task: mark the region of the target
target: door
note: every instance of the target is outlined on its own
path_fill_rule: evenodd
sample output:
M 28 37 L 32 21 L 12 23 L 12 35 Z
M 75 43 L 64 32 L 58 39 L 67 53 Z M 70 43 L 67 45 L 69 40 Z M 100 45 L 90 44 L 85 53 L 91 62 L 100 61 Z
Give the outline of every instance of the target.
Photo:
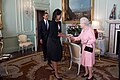
M 38 40 L 38 27 L 39 23 L 43 18 L 44 12 L 46 11 L 42 10 L 36 10 L 36 39 L 37 45 L 36 43 L 37 47 L 37 52 L 39 52 L 43 49 L 42 48 L 39 41 L 41 40 Z

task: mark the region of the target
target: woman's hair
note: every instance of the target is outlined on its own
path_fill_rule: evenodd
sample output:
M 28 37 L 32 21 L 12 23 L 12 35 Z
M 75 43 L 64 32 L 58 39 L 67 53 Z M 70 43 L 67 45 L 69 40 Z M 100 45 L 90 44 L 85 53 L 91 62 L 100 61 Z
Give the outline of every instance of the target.
M 61 15 L 62 11 L 59 9 L 55 9 L 53 13 L 52 20 L 55 20 L 57 16 L 57 15 Z
M 89 26 L 89 21 L 86 17 L 82 17 L 80 20 L 81 25 L 82 24 L 86 24 L 84 25 Z

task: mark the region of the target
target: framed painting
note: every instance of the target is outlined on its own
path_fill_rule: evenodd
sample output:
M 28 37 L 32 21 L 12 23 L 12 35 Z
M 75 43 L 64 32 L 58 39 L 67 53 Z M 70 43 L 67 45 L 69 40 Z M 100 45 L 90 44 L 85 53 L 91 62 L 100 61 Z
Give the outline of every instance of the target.
M 91 21 L 93 19 L 94 11 L 94 0 L 62 0 L 62 19 L 63 23 L 79 23 L 80 18 L 82 17 L 86 17 Z

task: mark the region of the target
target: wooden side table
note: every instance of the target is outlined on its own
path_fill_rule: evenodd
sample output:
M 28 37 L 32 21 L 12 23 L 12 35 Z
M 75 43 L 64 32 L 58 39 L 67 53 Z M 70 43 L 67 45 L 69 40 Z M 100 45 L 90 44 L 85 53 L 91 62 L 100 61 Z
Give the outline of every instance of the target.
M 8 76 L 8 66 L 7 61 L 11 58 L 9 57 L 2 57 L 4 56 L 0 57 L 0 63 L 3 63 L 4 61 L 4 66 L 5 72 Z
M 104 54 L 106 51 L 106 43 L 105 39 L 100 39 L 102 40 L 98 40 L 98 47 L 100 50 L 100 55 L 104 55 Z
M 0 64 L 3 63 L 4 63 L 4 68 L 7 75 L 8 75 L 8 65 L 7 61 L 11 59 L 10 58 L 13 56 L 10 54 L 3 54 L 3 37 L 0 37 Z

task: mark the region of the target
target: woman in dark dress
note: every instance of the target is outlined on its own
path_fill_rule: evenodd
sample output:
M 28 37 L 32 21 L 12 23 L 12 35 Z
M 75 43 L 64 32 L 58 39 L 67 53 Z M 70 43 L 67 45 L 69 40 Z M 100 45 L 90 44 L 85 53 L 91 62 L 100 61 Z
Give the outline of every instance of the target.
M 54 68 L 55 72 L 54 76 L 59 80 L 61 80 L 63 79 L 59 77 L 58 73 L 57 64 L 62 58 L 62 47 L 60 39 L 60 37 L 66 37 L 62 35 L 64 34 L 61 33 L 61 21 L 60 23 L 61 16 L 61 12 L 62 14 L 61 10 L 57 9 L 53 12 L 52 22 L 51 20 L 50 26 L 50 30 L 47 43 L 47 51 L 52 62 L 52 65 L 50 65 Z

